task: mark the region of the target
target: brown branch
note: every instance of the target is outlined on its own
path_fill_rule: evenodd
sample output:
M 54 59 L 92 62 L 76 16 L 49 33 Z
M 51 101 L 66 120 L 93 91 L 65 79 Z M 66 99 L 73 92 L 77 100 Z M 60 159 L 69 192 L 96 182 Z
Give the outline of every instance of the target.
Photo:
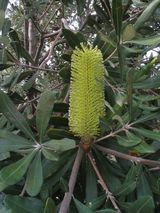
M 153 167 L 159 167 L 160 169 L 160 161 L 158 161 L 150 160 L 139 157 L 137 157 L 126 154 L 120 152 L 107 148 L 104 147 L 99 145 L 94 145 L 94 147 L 98 150 L 103 152 L 104 153 L 116 156 L 116 157 L 124 159 L 138 163 L 146 165 Z
M 104 180 L 103 179 L 103 178 L 100 173 L 100 171 L 99 171 L 97 166 L 96 163 L 95 159 L 93 157 L 91 152 L 89 153 L 87 154 L 89 155 L 87 155 L 90 161 L 90 163 L 91 163 L 94 170 L 99 180 L 100 181 L 98 181 L 105 192 L 107 196 L 108 199 L 110 200 L 114 207 L 117 212 L 117 213 L 121 213 L 121 211 L 116 203 L 116 201 L 114 200 L 116 200 L 112 193 L 110 192 L 108 187 Z
M 53 70 L 40 67 L 30 65 L 26 64 L 18 64 L 18 63 L 15 65 L 22 66 L 22 68 L 30 68 L 43 71 L 56 73 L 58 72 L 54 70 L 53 72 Z
M 111 132 L 107 135 L 96 140 L 95 143 L 96 143 L 105 139 L 107 139 L 111 137 L 114 137 L 119 133 L 123 131 L 127 131 L 133 127 L 130 127 L 134 124 L 132 122 L 131 124 L 127 124 L 125 125 L 121 128 L 113 132 Z
M 69 185 L 69 190 L 70 191 L 66 192 L 60 207 L 59 213 L 67 213 L 69 208 L 73 193 L 76 182 L 79 169 L 82 159 L 84 153 L 82 149 L 81 148 L 80 146 L 79 149 L 77 153 L 76 159 L 75 159 L 74 163 L 70 177 L 68 187 Z
M 34 58 L 35 64 L 38 64 L 40 54 L 43 47 L 44 42 L 44 38 L 43 40 L 42 36 L 40 36 L 41 38 L 40 39 L 39 46 L 38 47 Z
M 54 36 L 58 34 L 61 30 L 62 29 L 55 31 L 51 33 L 47 33 L 43 35 L 43 38 L 49 38 Z
M 46 9 L 38 19 L 39 22 L 47 13 L 50 9 L 54 1 L 55 0 L 52 0 L 49 4 Z
M 40 66 L 41 68 L 49 61 L 51 56 L 53 52 L 53 50 L 55 46 L 58 41 L 58 40 L 60 37 L 62 33 L 62 30 L 60 30 L 56 37 L 54 41 L 51 42 L 50 49 L 48 54 L 46 58 L 41 62 Z
M 22 105 L 20 105 L 18 109 L 19 111 L 23 111 L 27 105 L 32 103 L 39 99 L 40 97 L 40 95 L 39 95 L 34 98 L 28 101 Z M 50 89 L 52 90 L 56 89 L 63 85 L 63 83 L 59 83 L 61 84 L 56 85 Z

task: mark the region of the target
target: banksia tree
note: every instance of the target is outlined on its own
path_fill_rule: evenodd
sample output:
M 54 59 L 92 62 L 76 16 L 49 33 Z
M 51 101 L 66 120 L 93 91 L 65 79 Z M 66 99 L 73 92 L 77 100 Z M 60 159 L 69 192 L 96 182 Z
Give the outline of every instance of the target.
M 73 51 L 71 66 L 71 77 L 70 98 L 69 121 L 70 130 L 76 135 L 81 137 L 83 142 L 90 143 L 94 137 L 98 135 L 99 131 L 99 118 L 103 116 L 105 111 L 104 98 L 104 71 L 103 60 L 102 55 L 99 49 L 91 47 L 87 47 L 81 44 L 81 49 L 77 48 Z

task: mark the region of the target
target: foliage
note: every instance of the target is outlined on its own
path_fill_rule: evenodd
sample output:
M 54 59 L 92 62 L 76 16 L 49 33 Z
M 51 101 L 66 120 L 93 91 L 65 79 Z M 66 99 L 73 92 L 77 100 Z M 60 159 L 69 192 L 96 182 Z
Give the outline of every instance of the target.
M 159 69 L 160 65 L 158 56 L 160 39 L 159 26 L 160 0 L 75 0 L 42 0 L 24 0 L 11 4 L 6 0 L 0 0 L 0 119 L 0 213 L 49 213 L 58 212 L 63 213 L 67 212 L 72 213 L 112 213 L 116 212 L 133 213 L 137 212 L 142 213 L 160 212 L 160 130 L 159 126 L 160 112 L 159 92 L 160 82 Z M 89 148 L 87 144 L 82 144 L 81 139 L 69 131 L 68 123 L 69 97 L 69 88 L 71 72 L 71 56 L 74 49 L 82 43 L 91 44 L 94 48 L 96 45 L 103 55 L 105 70 L 105 116 L 99 120 L 100 134 Z

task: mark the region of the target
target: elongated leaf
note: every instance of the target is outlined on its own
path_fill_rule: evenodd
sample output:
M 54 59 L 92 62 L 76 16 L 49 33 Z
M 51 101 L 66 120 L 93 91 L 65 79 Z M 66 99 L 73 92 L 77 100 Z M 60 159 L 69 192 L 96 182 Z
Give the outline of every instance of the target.
M 0 153 L 12 151 L 15 151 L 22 148 L 29 148 L 33 147 L 33 143 L 28 140 L 20 136 L 13 134 L 13 133 L 6 130 L 0 130 Z
M 141 45 L 147 46 L 154 45 L 156 46 L 157 45 L 160 43 L 160 35 L 154 35 L 156 36 L 151 36 L 146 38 L 135 40 L 130 40 L 123 43 L 129 43 Z
M 125 180 L 126 184 L 128 182 L 134 181 L 138 181 L 136 180 L 140 177 L 142 170 L 142 165 L 139 164 L 135 165 L 134 166 L 134 163 L 128 172 L 126 176 Z
M 129 132 L 128 134 L 127 132 L 127 137 L 117 136 L 118 142 L 119 144 L 126 147 L 130 147 L 135 146 L 141 143 L 141 138 L 140 138 L 133 134 Z
M 133 202 L 131 206 L 128 211 L 128 212 L 133 213 L 142 213 L 147 212 L 145 213 L 153 212 L 154 208 L 155 208 L 153 200 L 154 199 L 150 196 L 146 196 L 139 198 L 137 201 Z
M 137 186 L 137 195 L 138 199 L 139 197 L 148 196 L 146 195 L 153 197 L 153 194 L 149 183 L 144 173 L 143 172 L 139 178 L 139 180 Z
M 104 60 L 105 59 L 112 53 L 113 53 L 116 48 L 116 45 L 114 41 L 106 35 L 101 32 L 98 32 L 98 33 L 94 41 L 93 45 L 96 46 L 96 44 L 101 51 L 103 55 Z
M 134 120 L 134 124 L 142 123 L 150 120 L 156 119 L 160 117 L 160 113 L 158 112 L 154 112 L 156 113 L 151 113 L 143 116 L 138 119 L 135 121 Z
M 74 33 L 71 31 L 67 29 L 63 29 L 62 31 L 64 36 L 66 39 L 69 45 L 73 48 L 75 48 L 77 46 L 81 48 L 80 43 L 82 42 L 86 43 L 86 41 L 83 35 L 84 34 L 79 33 L 81 32 L 75 33 Z
M 26 136 L 34 140 L 34 136 L 29 126 L 29 125 L 23 116 L 23 115 L 18 112 L 15 106 L 9 97 L 2 91 L 0 91 L 0 112 L 2 112 L 8 120 L 12 123 L 18 128 L 22 131 L 23 131 Z
M 116 192 L 114 194 L 117 196 L 124 195 L 122 196 L 130 194 L 131 192 L 135 190 L 136 186 L 136 181 L 130 181 L 125 183 L 121 186 L 119 187 L 121 188 L 117 188 Z
M 160 132 L 153 131 L 141 128 L 136 128 L 132 129 L 136 132 L 137 132 L 142 135 L 148 138 L 155 140 L 160 141 Z
M 156 150 L 150 145 L 144 142 L 143 142 L 139 144 L 135 147 L 133 148 L 137 151 L 139 151 L 137 152 L 143 154 L 150 153 L 154 153 Z
M 133 116 L 132 107 L 133 93 L 133 77 L 134 73 L 133 75 L 133 70 L 131 70 L 128 72 L 127 81 L 127 97 L 129 112 L 129 117 L 131 121 Z
M 5 199 L 5 203 L 6 207 L 7 207 L 12 210 L 12 213 L 43 213 L 43 205 L 42 201 L 34 198 L 22 197 L 17 196 L 7 195 Z
M 4 24 L 5 18 L 5 14 L 4 10 L 0 10 L 0 29 L 1 31 Z
M 0 191 L 4 190 L 4 189 L 10 185 L 12 185 L 16 183 L 21 180 L 23 176 L 26 172 L 27 169 L 35 154 L 35 151 L 32 151 L 32 152 L 20 160 L 3 168 L 0 172 Z
M 125 28 L 123 32 L 123 41 L 127 41 L 133 39 L 135 37 L 136 33 L 133 25 L 132 24 L 128 24 Z
M 11 21 L 7 18 L 5 18 L 5 19 L 2 30 L 2 35 L 3 37 L 1 37 L 6 39 L 6 42 L 7 40 L 9 38 L 5 37 L 8 33 L 10 28 L 11 28 Z M 7 45 L 9 43 L 8 41 Z
M 106 194 L 104 194 L 94 199 L 86 204 L 90 209 L 94 211 L 100 207 L 101 207 L 103 203 L 104 203 L 106 198 Z
M 93 199 L 96 199 L 98 194 L 97 189 L 97 178 L 94 171 L 93 170 L 92 166 L 91 166 L 89 161 L 86 161 L 86 190 L 85 188 L 86 196 L 86 201 L 90 203 Z
M 3 152 L 5 153 L 0 153 L 0 161 L 4 160 L 10 157 L 10 153 L 8 152 Z
M 79 213 L 94 213 L 91 209 L 86 206 L 79 201 L 77 199 L 73 198 L 74 202 Z
M 40 141 L 42 141 L 44 135 L 50 119 L 53 108 L 55 98 L 55 93 L 51 91 L 45 91 L 45 92 L 41 94 L 39 102 L 37 107 L 36 114 L 36 123 L 40 138 Z
M 115 28 L 118 40 L 120 40 L 121 35 L 122 19 L 122 0 L 112 0 L 112 14 Z
M 72 139 L 74 137 L 73 134 L 70 133 L 70 132 L 63 129 L 51 128 L 49 128 L 48 132 L 47 130 L 47 135 L 50 137 L 48 138 L 55 139 L 70 138 Z
M 27 174 L 26 185 L 26 189 L 27 193 L 31 196 L 36 196 L 40 191 L 43 181 L 42 167 L 41 158 L 41 152 L 38 152 L 33 161 L 32 164 L 31 164 Z
M 58 140 L 51 140 L 43 144 L 45 146 L 43 147 L 48 147 L 48 149 L 54 150 L 56 152 L 61 152 L 72 149 L 76 147 L 75 141 L 70 139 L 64 138 L 66 139 Z
M 78 15 L 82 15 L 81 14 L 83 11 L 84 10 L 86 1 L 84 0 L 76 0 L 77 5 L 77 9 Z
M 117 212 L 111 209 L 103 209 L 95 212 L 98 213 L 115 213 Z
M 5 11 L 7 7 L 9 0 L 0 0 L 0 10 L 4 10 Z
M 57 153 L 56 154 L 54 150 L 50 150 L 45 148 L 44 146 L 42 149 L 42 152 L 46 159 L 56 161 L 60 160 L 59 159 L 59 155 Z
M 45 205 L 44 212 L 45 213 L 56 213 L 56 207 L 54 201 L 50 198 L 48 198 Z
M 134 26 L 135 26 L 136 31 L 137 30 L 144 25 L 144 24 L 150 17 L 157 8 L 160 3 L 160 0 L 155 0 L 151 1 L 151 2 L 143 12 L 138 18 Z

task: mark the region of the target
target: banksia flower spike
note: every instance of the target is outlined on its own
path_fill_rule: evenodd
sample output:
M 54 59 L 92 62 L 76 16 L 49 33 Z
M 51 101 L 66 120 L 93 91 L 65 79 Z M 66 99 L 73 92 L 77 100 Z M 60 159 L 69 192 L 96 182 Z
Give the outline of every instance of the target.
M 79 136 L 84 139 L 87 143 L 96 136 L 98 135 L 99 131 L 99 118 L 103 116 L 105 111 L 104 98 L 104 71 L 103 60 L 102 55 L 99 49 L 85 46 L 81 43 L 81 49 L 77 48 L 74 51 L 72 55 L 71 70 L 71 76 L 70 97 L 69 120 L 70 129 L 75 135 Z

